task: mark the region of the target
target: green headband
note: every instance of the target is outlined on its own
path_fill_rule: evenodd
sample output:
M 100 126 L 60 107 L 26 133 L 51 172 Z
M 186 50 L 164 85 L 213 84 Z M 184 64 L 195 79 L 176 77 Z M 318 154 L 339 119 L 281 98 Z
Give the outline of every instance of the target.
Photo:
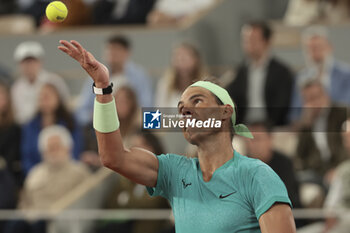
M 207 81 L 198 81 L 191 85 L 191 87 L 201 87 L 207 89 L 217 97 L 218 97 L 223 104 L 228 104 L 233 107 L 233 111 L 232 118 L 231 116 L 234 132 L 238 135 L 249 138 L 253 138 L 252 134 L 251 133 L 247 127 L 243 124 L 237 124 L 236 126 L 236 119 L 235 106 L 228 92 L 223 88 L 211 82 Z

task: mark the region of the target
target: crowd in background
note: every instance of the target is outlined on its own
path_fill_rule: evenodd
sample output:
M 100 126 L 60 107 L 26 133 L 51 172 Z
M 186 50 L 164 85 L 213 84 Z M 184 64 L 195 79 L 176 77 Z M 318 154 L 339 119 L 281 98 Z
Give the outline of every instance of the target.
M 216 0 L 131 0 L 62 0 L 66 5 L 70 12 L 74 12 L 74 14 L 69 14 L 66 20 L 61 24 L 53 24 L 48 21 L 45 16 L 45 8 L 52 0 L 0 0 L 0 15 L 8 15 L 13 14 L 28 15 L 33 18 L 36 26 L 43 29 L 50 29 L 60 27 L 96 24 L 94 25 L 117 24 L 135 24 L 168 25 L 173 24 L 181 21 L 195 13 L 198 13 L 211 6 Z
M 302 32 L 302 48 L 306 54 L 305 67 L 296 74 L 292 67 L 274 55 L 272 49 L 273 30 L 265 21 L 246 22 L 241 31 L 241 43 L 245 58 L 237 68 L 234 79 L 226 87 L 237 106 L 237 120 L 248 125 L 255 139 L 240 142 L 248 156 L 259 159 L 271 166 L 285 184 L 294 208 L 319 208 L 324 207 L 329 209 L 350 208 L 350 164 L 350 130 L 348 112 L 350 104 L 350 65 L 337 59 L 333 51 L 327 30 L 321 26 L 310 26 Z M 0 109 L 0 190 L 8 190 L 0 193 L 0 209 L 47 209 L 62 196 L 91 176 L 101 167 L 95 134 L 92 125 L 94 95 L 91 90 L 92 81 L 88 76 L 82 87 L 77 105 L 74 109 L 68 108 L 71 95 L 63 78 L 44 69 L 42 62 L 46 55 L 42 45 L 34 41 L 24 41 L 15 49 L 13 58 L 21 75 L 12 81 L 9 74 L 0 68 Z M 203 63 L 201 52 L 195 45 L 185 42 L 179 44 L 174 48 L 169 66 L 155 85 L 142 65 L 131 60 L 132 42 L 124 35 L 115 35 L 106 40 L 103 53 L 113 83 L 118 115 L 121 123 L 120 131 L 126 145 L 142 147 L 158 155 L 167 152 L 156 134 L 141 131 L 141 107 L 176 107 L 182 92 L 193 82 L 211 77 L 210 72 Z M 87 14 L 96 15 L 93 19 L 96 24 L 119 23 L 172 22 L 190 13 L 188 7 L 175 11 L 171 4 L 180 4 L 187 1 L 163 0 L 138 0 L 111 1 L 77 0 L 65 2 L 81 8 L 82 20 Z M 147 197 L 145 188 L 122 178 L 119 185 L 115 187 L 104 207 L 109 208 L 169 208 L 168 204 L 163 199 Z M 348 1 L 310 1 L 296 0 L 291 2 L 285 19 L 293 24 L 316 22 L 329 12 L 338 9 L 338 4 L 348 4 Z M 152 224 L 146 221 L 113 221 L 98 226 L 95 232 L 157 232 L 169 232 L 173 230 L 169 222 L 161 221 Z M 48 1 L 2 1 L 0 12 L 28 12 L 35 17 L 39 27 L 47 24 L 38 12 L 42 12 Z M 45 232 L 46 222 L 11 221 L 6 223 L 0 221 L 0 232 Z M 312 3 L 317 11 L 313 19 L 306 19 L 301 23 L 292 8 Z M 275 143 L 286 143 L 273 136 L 277 133 L 285 132 L 297 142 L 294 147 L 284 151 L 276 150 Z M 333 219 L 326 219 L 325 232 L 337 232 L 343 225 Z M 199 1 L 193 1 L 193 11 L 209 6 L 213 1 Z M 298 227 L 310 224 L 305 220 L 297 220 Z M 345 19 L 348 8 L 341 7 Z M 109 13 L 102 17 L 98 16 L 107 9 Z M 188 156 L 196 156 L 194 151 Z

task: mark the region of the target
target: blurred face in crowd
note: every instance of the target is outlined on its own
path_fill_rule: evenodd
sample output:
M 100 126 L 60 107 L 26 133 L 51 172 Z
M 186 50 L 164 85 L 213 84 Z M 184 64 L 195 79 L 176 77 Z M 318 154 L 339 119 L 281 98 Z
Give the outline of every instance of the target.
M 24 58 L 19 64 L 21 74 L 25 77 L 31 82 L 34 82 L 42 68 L 42 66 L 41 61 L 35 58 Z
M 132 92 L 133 91 L 128 88 L 123 87 L 119 89 L 118 89 L 114 95 L 115 96 L 117 109 L 118 117 L 122 120 L 130 119 L 129 118 L 133 115 L 136 108 L 136 102 L 135 97 Z
M 59 105 L 60 101 L 59 95 L 56 88 L 49 84 L 45 84 L 41 89 L 39 95 L 39 108 L 41 113 L 46 114 L 53 114 L 57 109 Z
M 46 162 L 53 165 L 60 165 L 65 163 L 69 161 L 70 157 L 70 148 L 68 148 L 64 145 L 63 141 L 59 135 L 53 135 L 47 138 L 46 146 L 43 157 L 45 162 Z
M 306 51 L 311 61 L 317 64 L 322 64 L 330 53 L 331 53 L 331 47 L 328 40 L 327 39 L 320 36 L 314 36 L 307 39 L 306 39 L 305 43 Z
M 125 63 L 126 63 L 129 57 L 130 53 L 128 49 L 117 43 L 109 43 L 108 45 L 107 43 L 104 53 L 104 57 L 108 65 L 111 70 L 112 74 L 115 73 L 119 73 L 123 71 Z
M 249 128 L 251 131 L 254 138 L 250 140 L 246 140 L 246 144 L 249 156 L 253 158 L 259 159 L 264 162 L 268 164 L 271 159 L 272 155 L 272 139 L 270 133 L 266 131 L 266 128 L 262 125 L 259 125 L 255 126 L 250 126 Z
M 318 83 L 315 83 L 303 88 L 302 92 L 303 102 L 303 107 L 308 108 L 316 108 L 314 109 L 328 107 L 330 103 L 329 97 L 322 85 Z
M 246 25 L 247 26 L 244 26 L 241 33 L 242 39 L 242 44 L 243 50 L 247 57 L 252 60 L 258 60 L 262 58 L 268 50 L 269 48 L 269 41 L 266 41 L 263 35 L 262 29 L 258 27 L 254 27 Z
M 348 119 L 345 123 L 344 121 L 343 129 L 344 127 L 343 138 L 343 143 L 344 147 L 346 150 L 349 156 L 350 156 L 350 119 Z
M 176 72 L 179 76 L 187 76 L 193 74 L 198 68 L 199 64 L 199 60 L 198 56 L 193 50 L 188 47 L 184 46 L 181 46 L 176 48 L 173 52 L 172 59 L 172 65 Z

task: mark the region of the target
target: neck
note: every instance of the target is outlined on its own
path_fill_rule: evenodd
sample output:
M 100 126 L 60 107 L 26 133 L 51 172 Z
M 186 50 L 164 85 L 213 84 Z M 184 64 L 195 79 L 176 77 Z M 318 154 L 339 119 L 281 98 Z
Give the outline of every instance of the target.
M 216 169 L 217 169 L 231 159 L 232 159 L 234 151 L 232 147 L 232 141 L 231 143 L 229 132 L 221 132 L 210 136 L 198 146 L 198 155 L 200 166 L 203 176 L 203 181 L 209 181 Z
M 52 125 L 55 123 L 55 115 L 52 113 L 46 113 L 42 114 L 42 126 L 44 127 Z

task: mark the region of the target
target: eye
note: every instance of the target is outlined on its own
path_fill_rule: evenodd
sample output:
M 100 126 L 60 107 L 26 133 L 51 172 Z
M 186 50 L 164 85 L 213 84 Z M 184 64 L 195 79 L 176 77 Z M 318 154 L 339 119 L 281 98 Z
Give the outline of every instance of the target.
M 202 99 L 197 98 L 195 99 L 194 99 L 193 103 L 195 104 L 203 102 L 202 101 Z

